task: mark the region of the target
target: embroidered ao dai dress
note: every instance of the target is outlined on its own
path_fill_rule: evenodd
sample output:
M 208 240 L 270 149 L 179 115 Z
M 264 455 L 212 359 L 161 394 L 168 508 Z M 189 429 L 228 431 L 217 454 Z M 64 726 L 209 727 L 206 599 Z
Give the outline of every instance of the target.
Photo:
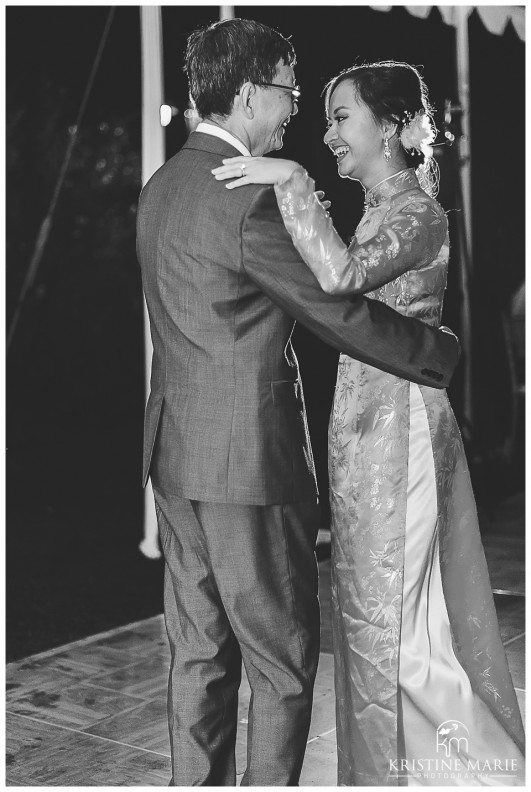
M 332 523 L 332 583 L 339 785 L 523 785 L 523 727 L 498 627 L 461 436 L 445 391 L 418 386 L 341 354 L 329 431 L 329 470 Z M 439 327 L 450 251 L 444 209 L 421 189 L 413 169 L 404 170 L 378 184 L 366 194 L 367 209 L 347 250 L 314 193 L 315 184 L 301 168 L 275 190 L 284 221 L 295 245 L 326 291 L 337 293 L 365 293 L 367 297 L 384 302 L 401 313 Z

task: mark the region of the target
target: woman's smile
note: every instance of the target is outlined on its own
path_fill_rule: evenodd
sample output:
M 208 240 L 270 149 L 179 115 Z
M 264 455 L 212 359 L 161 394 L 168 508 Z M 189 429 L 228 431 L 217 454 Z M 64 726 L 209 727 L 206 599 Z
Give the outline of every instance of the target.
M 382 131 L 366 105 L 358 99 L 350 82 L 343 82 L 333 91 L 328 109 L 329 127 L 324 137 L 325 144 L 329 146 L 336 159 L 340 176 L 359 180 L 363 183 L 366 175 L 374 168 L 375 164 L 380 164 L 383 141 Z

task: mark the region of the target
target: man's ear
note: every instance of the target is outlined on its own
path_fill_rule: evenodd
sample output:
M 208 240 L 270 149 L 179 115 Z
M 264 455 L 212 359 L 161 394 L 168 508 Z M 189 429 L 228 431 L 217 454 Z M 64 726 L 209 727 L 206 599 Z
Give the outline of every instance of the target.
M 248 119 L 254 118 L 255 109 L 254 105 L 256 97 L 256 88 L 254 84 L 250 82 L 245 82 L 241 88 L 238 95 L 240 99 L 240 105 L 242 110 Z

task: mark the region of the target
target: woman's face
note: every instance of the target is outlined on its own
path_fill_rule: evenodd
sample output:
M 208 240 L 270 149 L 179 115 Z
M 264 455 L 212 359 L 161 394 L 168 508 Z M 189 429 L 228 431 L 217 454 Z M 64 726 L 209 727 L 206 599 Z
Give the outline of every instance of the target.
M 366 180 L 375 169 L 379 170 L 383 161 L 383 130 L 374 119 L 368 107 L 362 102 L 357 100 L 352 82 L 345 79 L 333 92 L 330 98 L 328 112 L 329 127 L 324 137 L 324 142 L 337 158 L 339 176 L 360 180 L 366 186 Z

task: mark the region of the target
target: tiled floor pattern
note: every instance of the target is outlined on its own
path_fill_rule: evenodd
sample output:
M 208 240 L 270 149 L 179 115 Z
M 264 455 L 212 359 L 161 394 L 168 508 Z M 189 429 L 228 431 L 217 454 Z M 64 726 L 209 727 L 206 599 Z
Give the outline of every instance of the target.
M 31 658 L 8 666 L 7 707 L 7 786 L 166 786 L 170 775 L 165 694 L 169 656 L 162 617 L 156 617 L 104 636 L 95 636 L 92 641 L 65 647 L 60 651 Z M 322 653 L 315 691 L 315 699 L 309 745 L 302 782 L 306 785 L 335 785 L 335 735 L 332 655 Z M 246 744 L 246 721 L 250 690 L 245 677 L 241 689 L 237 743 L 237 771 L 240 776 L 245 768 Z
M 169 656 L 162 616 L 153 618 L 11 664 L 7 668 L 7 736 L 6 785 L 11 786 L 166 786 L 170 776 L 165 694 Z M 523 567 L 523 533 L 513 528 L 502 535 L 494 528 L 483 535 L 494 589 L 514 592 L 495 595 L 501 630 L 520 705 L 524 712 L 525 669 L 524 665 L 525 609 Z M 336 786 L 335 725 L 330 620 L 330 561 L 320 562 L 322 618 L 322 651 L 316 684 L 311 730 L 301 781 L 302 786 Z M 241 689 L 237 743 L 237 771 L 240 778 L 245 766 L 246 744 L 246 720 L 250 691 L 245 677 Z

